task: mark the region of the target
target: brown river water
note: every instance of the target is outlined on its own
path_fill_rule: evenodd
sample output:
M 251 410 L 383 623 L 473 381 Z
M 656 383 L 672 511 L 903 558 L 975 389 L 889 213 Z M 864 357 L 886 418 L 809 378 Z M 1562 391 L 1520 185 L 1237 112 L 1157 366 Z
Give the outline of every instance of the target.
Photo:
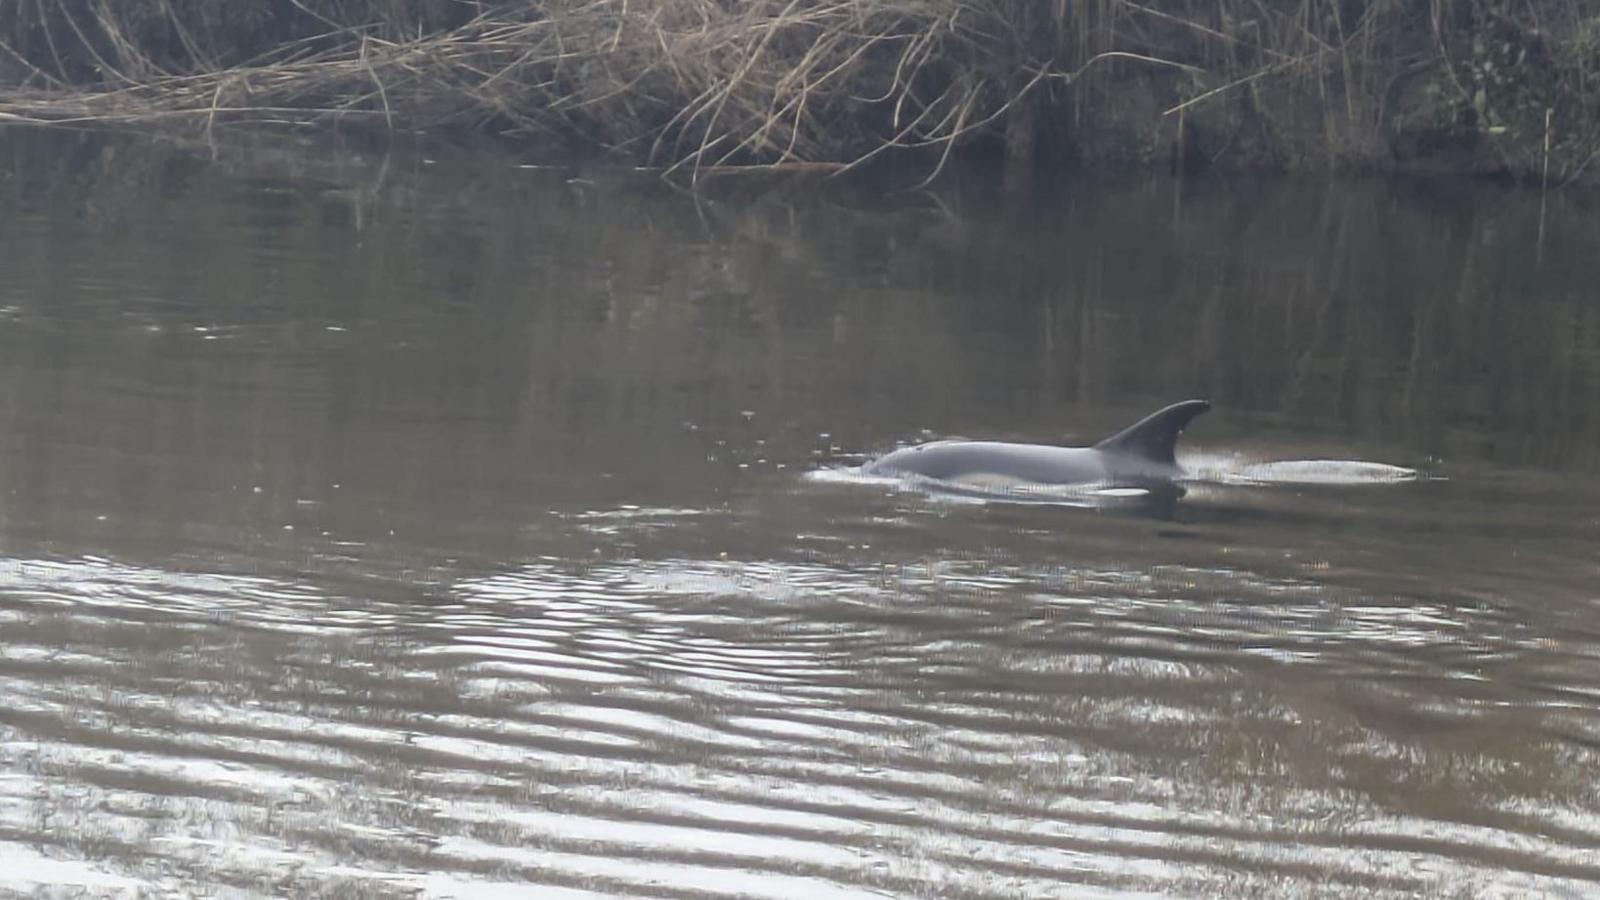
M 1456 182 L 1069 180 L 1010 195 L 972 172 L 911 192 L 816 181 L 717 180 L 695 195 L 633 173 L 522 168 L 503 155 L 274 147 L 193 154 L 135 138 L 0 130 L 0 895 L 170 897 L 1445 897 L 1600 896 L 1600 256 L 1600 213 L 1577 198 Z M 849 477 L 847 466 L 904 442 L 951 435 L 1083 444 L 1188 396 L 1213 400 L 1179 448 L 1195 477 L 1175 503 L 1103 509 L 942 496 Z M 1231 478 L 1270 460 L 1349 460 L 1414 468 L 1415 480 Z

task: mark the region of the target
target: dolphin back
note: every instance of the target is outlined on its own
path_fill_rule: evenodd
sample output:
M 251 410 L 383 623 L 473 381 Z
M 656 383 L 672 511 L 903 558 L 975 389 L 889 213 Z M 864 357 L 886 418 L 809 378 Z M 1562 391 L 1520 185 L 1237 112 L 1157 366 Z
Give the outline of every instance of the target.
M 1175 447 L 1178 439 L 1192 419 L 1211 408 L 1211 404 L 1204 400 L 1189 400 L 1173 404 L 1150 415 L 1124 430 L 1096 444 L 1093 449 L 1107 454 L 1136 459 L 1142 462 L 1164 466 L 1176 466 Z

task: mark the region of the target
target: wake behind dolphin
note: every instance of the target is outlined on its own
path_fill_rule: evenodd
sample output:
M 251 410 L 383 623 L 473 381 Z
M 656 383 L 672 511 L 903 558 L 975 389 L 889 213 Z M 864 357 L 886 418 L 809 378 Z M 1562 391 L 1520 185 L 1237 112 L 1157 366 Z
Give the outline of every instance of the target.
M 863 466 L 866 475 L 917 476 L 949 483 L 990 487 L 1090 485 L 1103 489 L 1169 484 L 1183 474 L 1175 459 L 1175 444 L 1189 422 L 1212 406 L 1205 399 L 1179 402 L 1154 413 L 1126 429 L 1090 447 L 1063 447 L 1051 445 L 986 441 L 940 441 L 899 449 Z

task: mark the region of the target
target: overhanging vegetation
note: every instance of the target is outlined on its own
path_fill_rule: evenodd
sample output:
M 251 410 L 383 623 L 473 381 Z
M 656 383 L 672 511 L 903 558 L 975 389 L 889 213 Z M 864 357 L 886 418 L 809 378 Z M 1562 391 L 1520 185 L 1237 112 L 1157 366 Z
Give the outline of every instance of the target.
M 921 149 L 934 161 L 975 142 L 1002 146 L 1019 162 L 1042 158 L 1096 162 L 1264 165 L 1292 168 L 1420 166 L 1565 181 L 1584 176 L 1600 142 L 1600 11 L 1581 0 L 531 0 L 507 3 L 418 0 L 16 0 L 0 8 L 0 120 L 133 122 L 363 122 L 387 129 L 467 129 L 600 148 L 645 165 L 692 168 L 756 164 L 851 166 L 895 149 Z

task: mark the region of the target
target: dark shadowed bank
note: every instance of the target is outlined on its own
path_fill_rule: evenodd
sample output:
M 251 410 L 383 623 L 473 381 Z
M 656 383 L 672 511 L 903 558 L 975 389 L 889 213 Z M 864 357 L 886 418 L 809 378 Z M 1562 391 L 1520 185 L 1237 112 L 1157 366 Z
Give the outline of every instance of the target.
M 553 151 L 606 152 L 643 165 L 692 168 L 756 164 L 850 166 L 891 153 L 918 153 L 934 167 L 954 153 L 1001 152 L 1019 166 L 1062 163 L 1236 168 L 1422 170 L 1499 175 L 1552 187 L 1595 178 L 1600 132 L 1600 9 L 1590 0 L 666 0 L 257 0 L 15 0 L 0 6 L 0 120 L 138 122 L 211 129 L 223 124 L 338 122 L 382 129 L 492 133 Z

